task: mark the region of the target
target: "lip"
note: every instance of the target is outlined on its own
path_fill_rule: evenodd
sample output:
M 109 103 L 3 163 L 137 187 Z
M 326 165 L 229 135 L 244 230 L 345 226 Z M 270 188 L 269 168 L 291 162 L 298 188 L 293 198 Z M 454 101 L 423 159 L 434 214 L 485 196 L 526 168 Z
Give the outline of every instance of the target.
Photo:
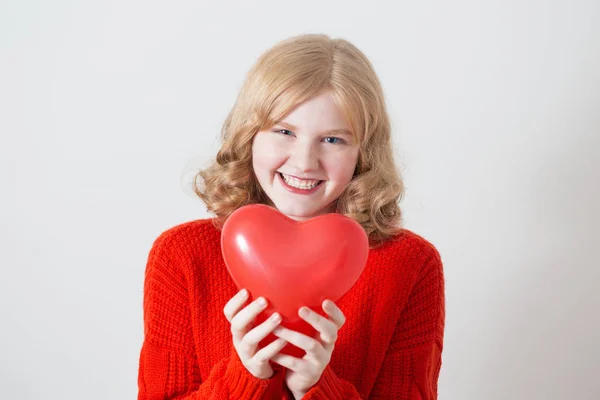
M 300 194 L 304 194 L 306 195 L 314 193 L 319 190 L 322 185 L 322 184 L 325 181 L 321 180 L 319 184 L 313 188 L 309 190 L 303 189 L 299 189 L 291 186 L 287 184 L 283 178 L 281 173 L 277 172 L 276 174 L 280 182 L 285 189 L 293 193 Z M 289 175 L 292 176 L 294 175 Z

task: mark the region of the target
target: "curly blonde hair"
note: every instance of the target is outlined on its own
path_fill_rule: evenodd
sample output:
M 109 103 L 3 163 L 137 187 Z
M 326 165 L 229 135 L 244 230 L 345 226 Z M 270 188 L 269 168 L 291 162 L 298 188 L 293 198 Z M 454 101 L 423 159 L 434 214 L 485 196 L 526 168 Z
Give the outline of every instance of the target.
M 221 135 L 222 146 L 213 164 L 197 173 L 193 180 L 193 190 L 207 206 L 207 210 L 215 214 L 214 224 L 220 229 L 230 214 L 241 206 L 258 203 L 272 204 L 259 184 L 252 167 L 252 142 L 256 133 L 269 128 L 284 117 L 297 105 L 325 91 L 330 92 L 336 104 L 345 115 L 360 145 L 359 155 L 354 177 L 336 201 L 336 211 L 357 221 L 367 233 L 371 247 L 376 247 L 401 231 L 402 215 L 399 204 L 404 194 L 404 184 L 394 162 L 390 122 L 379 80 L 369 60 L 360 50 L 344 39 L 333 39 L 323 34 L 305 34 L 281 41 L 261 55 L 248 74 L 233 108 L 223 124 Z

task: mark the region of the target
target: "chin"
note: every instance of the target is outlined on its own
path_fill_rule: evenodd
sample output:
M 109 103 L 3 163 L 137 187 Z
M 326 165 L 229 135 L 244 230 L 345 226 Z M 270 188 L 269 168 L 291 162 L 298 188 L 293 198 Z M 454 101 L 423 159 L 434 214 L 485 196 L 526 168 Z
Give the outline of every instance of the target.
M 293 207 L 288 207 L 282 206 L 284 207 L 277 207 L 278 210 L 285 215 L 293 219 L 299 220 L 311 218 L 316 215 L 319 211 L 318 209 L 312 209 Z

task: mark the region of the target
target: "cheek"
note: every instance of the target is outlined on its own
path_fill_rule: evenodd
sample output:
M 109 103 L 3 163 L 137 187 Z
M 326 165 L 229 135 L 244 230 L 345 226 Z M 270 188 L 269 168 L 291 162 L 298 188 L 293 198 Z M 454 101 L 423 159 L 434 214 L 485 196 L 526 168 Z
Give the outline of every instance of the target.
M 261 147 L 253 148 L 253 157 L 252 161 L 253 167 L 258 175 L 265 175 L 271 172 L 275 169 L 279 167 L 281 163 L 281 158 L 275 150 L 271 146 L 265 147 Z
M 270 162 L 268 157 L 260 156 L 261 155 L 257 156 L 253 156 L 253 167 L 257 175 L 262 176 L 266 175 L 269 171 L 272 165 L 272 163 Z
M 265 135 L 257 137 L 253 146 L 252 152 L 253 154 L 253 164 L 258 167 L 265 168 L 277 168 L 285 157 L 282 145 L 275 140 L 273 140 Z
M 349 153 L 341 154 L 337 157 L 329 161 L 326 168 L 330 177 L 335 179 L 339 181 L 345 181 L 345 183 L 349 182 L 352 178 L 355 170 L 358 157 L 358 153 Z

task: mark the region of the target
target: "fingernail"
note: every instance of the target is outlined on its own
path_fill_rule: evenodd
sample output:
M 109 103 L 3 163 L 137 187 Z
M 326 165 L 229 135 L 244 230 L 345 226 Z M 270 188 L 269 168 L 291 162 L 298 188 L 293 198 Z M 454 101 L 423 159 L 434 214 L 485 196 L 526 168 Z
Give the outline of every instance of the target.
M 240 295 L 242 298 L 246 298 L 248 295 L 248 291 L 246 289 L 242 289 L 240 293 Z
M 275 313 L 271 315 L 270 319 L 274 322 L 278 322 L 280 319 L 280 315 L 277 313 Z
M 258 300 L 258 304 L 261 306 L 265 306 L 267 303 L 266 299 L 264 297 L 260 297 Z
M 300 310 L 300 315 L 303 316 L 308 316 L 309 314 L 309 310 L 305 307 L 301 307 Z

